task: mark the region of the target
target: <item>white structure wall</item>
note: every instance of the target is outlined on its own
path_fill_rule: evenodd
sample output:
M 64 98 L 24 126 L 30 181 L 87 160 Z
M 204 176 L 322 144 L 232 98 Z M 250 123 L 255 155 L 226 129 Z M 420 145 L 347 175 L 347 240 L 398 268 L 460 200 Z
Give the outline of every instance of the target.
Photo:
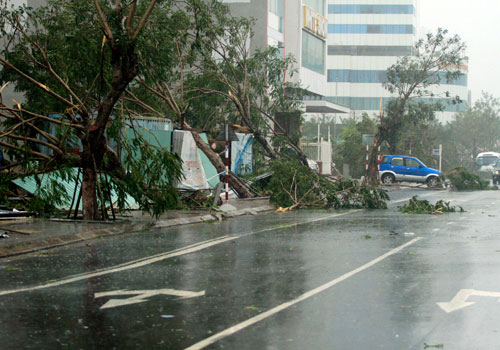
M 308 91 L 314 94 L 325 96 L 329 93 L 326 75 L 327 43 L 327 36 L 323 37 L 305 27 L 304 6 L 308 6 L 308 1 L 284 0 L 284 20 L 285 26 L 284 35 L 285 39 L 284 43 L 285 55 L 292 54 L 297 61 L 299 74 L 290 78 L 298 82 Z M 311 70 L 303 60 L 309 55 L 313 55 L 313 53 L 304 48 L 304 40 L 314 40 L 316 46 L 322 46 L 322 56 L 323 65 L 322 69 Z M 321 0 L 317 2 L 322 4 L 322 11 L 315 11 L 316 15 L 322 16 L 326 14 L 326 0 Z M 325 27 L 325 35 L 327 29 Z
M 304 88 L 313 94 L 326 96 L 329 92 L 326 77 L 327 41 L 325 24 L 324 37 L 305 27 L 304 6 L 311 6 L 316 7 L 315 13 L 324 17 L 326 23 L 327 0 L 221 0 L 228 5 L 233 16 L 243 16 L 255 18 L 257 22 L 254 28 L 255 35 L 252 39 L 251 48 L 253 50 L 270 46 L 276 46 L 280 48 L 284 56 L 292 54 L 297 62 L 296 67 L 299 73 L 287 78 L 301 83 Z M 305 35 L 309 40 L 314 41 L 314 48 L 318 50 L 318 44 L 322 49 L 322 56 L 323 65 L 322 69 L 310 70 L 304 60 L 309 58 L 308 53 L 303 50 Z M 317 10 L 319 4 L 321 8 Z
M 365 112 L 372 116 L 379 113 L 380 98 L 388 99 L 392 96 L 382 86 L 385 70 L 397 61 L 398 57 L 412 54 L 418 31 L 418 0 L 328 0 L 328 29 L 327 76 L 329 88 L 328 100 L 347 106 L 358 116 Z M 449 105 L 446 112 L 438 113 L 438 120 L 445 122 L 451 120 L 458 110 L 463 110 L 469 101 L 469 95 L 467 85 L 467 70 L 459 81 L 450 84 L 444 84 L 432 90 L 438 95 L 443 95 L 447 90 L 451 96 L 458 96 L 465 102 L 461 105 Z

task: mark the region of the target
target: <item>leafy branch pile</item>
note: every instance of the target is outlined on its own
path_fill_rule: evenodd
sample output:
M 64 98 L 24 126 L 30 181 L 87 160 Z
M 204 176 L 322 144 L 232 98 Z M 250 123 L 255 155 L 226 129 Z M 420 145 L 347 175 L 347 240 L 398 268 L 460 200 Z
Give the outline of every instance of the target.
M 458 167 L 449 172 L 446 176 L 449 181 L 450 181 L 451 187 L 459 191 L 463 191 L 482 190 L 488 189 L 489 182 L 480 178 L 479 176 L 468 171 L 462 167 Z
M 298 208 L 356 208 L 387 209 L 386 202 L 389 198 L 385 190 L 365 185 L 361 185 L 354 181 L 344 180 L 333 182 L 323 177 L 312 171 L 307 167 L 295 161 L 287 161 L 283 162 L 275 161 L 271 165 L 272 178 L 266 189 L 270 192 L 271 196 L 270 200 L 277 206 L 286 209 L 281 209 L 281 211 L 292 210 Z
M 409 201 L 409 203 L 399 208 L 400 211 L 407 214 L 442 214 L 446 212 L 455 212 L 457 211 L 457 207 L 453 206 L 450 206 L 450 202 L 446 202 L 442 200 L 437 201 L 435 205 L 426 200 L 419 200 L 417 196 L 413 196 Z M 460 205 L 458 209 L 460 212 L 464 212 L 464 210 Z

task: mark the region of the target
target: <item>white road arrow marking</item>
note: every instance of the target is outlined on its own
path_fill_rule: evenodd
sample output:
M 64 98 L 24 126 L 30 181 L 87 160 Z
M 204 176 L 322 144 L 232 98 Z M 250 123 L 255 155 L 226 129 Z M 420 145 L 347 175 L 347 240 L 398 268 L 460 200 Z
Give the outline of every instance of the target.
M 471 296 L 476 296 L 493 297 L 500 298 L 500 292 L 496 292 L 482 291 L 471 289 L 461 289 L 450 302 L 439 302 L 436 304 L 446 312 L 449 313 L 471 305 L 475 304 L 475 302 L 467 302 L 467 299 Z
M 160 289 L 156 290 L 120 290 L 105 292 L 97 293 L 93 294 L 96 299 L 101 297 L 112 296 L 134 295 L 136 296 L 125 299 L 111 299 L 99 308 L 102 309 L 111 308 L 121 306 L 145 302 L 147 298 L 158 295 L 168 295 L 177 296 L 183 299 L 202 296 L 205 295 L 205 291 L 195 292 L 179 290 L 169 289 Z

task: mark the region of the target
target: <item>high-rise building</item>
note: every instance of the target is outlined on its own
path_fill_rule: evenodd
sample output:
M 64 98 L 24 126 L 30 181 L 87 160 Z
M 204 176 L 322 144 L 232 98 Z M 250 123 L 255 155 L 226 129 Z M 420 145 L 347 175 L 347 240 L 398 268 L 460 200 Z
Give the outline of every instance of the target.
M 357 116 L 365 112 L 372 116 L 379 113 L 381 97 L 386 102 L 392 95 L 381 85 L 386 79 L 386 69 L 397 61 L 398 57 L 413 54 L 415 43 L 417 39 L 418 19 L 418 0 L 328 0 L 328 38 L 327 59 L 326 63 L 329 92 L 328 100 L 349 107 Z M 451 96 L 459 96 L 463 102 L 459 105 L 446 103 L 446 111 L 438 114 L 438 120 L 443 122 L 451 120 L 455 113 L 464 109 L 469 100 L 469 95 L 467 85 L 467 67 L 462 67 L 463 75 L 455 81 L 442 84 L 436 89 L 436 97 L 442 92 L 448 91 Z

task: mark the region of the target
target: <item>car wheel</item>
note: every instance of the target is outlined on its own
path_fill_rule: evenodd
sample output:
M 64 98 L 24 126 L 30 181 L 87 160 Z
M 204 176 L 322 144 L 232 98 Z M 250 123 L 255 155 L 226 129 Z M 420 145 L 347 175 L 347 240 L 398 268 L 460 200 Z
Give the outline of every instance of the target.
M 384 174 L 383 176 L 382 174 L 381 180 L 383 184 L 391 184 L 395 183 L 395 177 L 391 174 Z
M 429 188 L 433 188 L 437 187 L 438 183 L 439 182 L 438 177 L 432 176 L 434 177 L 430 177 L 427 181 L 427 184 Z

